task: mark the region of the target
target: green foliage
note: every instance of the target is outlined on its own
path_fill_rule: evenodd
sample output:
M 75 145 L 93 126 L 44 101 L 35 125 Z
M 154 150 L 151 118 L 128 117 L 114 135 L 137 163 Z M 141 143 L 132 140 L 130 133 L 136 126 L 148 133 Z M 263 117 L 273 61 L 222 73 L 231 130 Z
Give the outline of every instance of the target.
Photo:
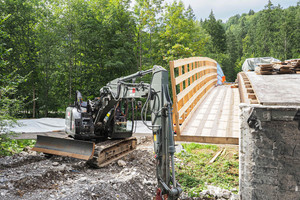
M 181 161 L 176 163 L 176 178 L 179 182 L 183 188 L 191 197 L 197 197 L 202 190 L 206 189 L 206 185 L 215 185 L 222 188 L 227 189 L 238 188 L 239 181 L 238 178 L 239 177 L 238 172 L 239 165 L 238 158 L 238 148 L 227 147 L 224 155 L 220 155 L 213 163 L 209 163 L 216 153 L 222 149 L 216 145 L 207 145 L 201 144 L 192 143 L 188 144 L 182 144 L 186 152 L 177 153 L 176 157 Z
M 214 151 L 218 150 L 218 146 L 215 145 L 205 144 L 191 143 L 187 144 L 189 143 L 184 144 L 186 143 L 182 144 L 183 148 L 189 153 L 192 153 L 192 150 L 201 149 L 209 149 Z
M 27 80 L 16 73 L 16 70 L 11 73 L 6 74 L 4 70 L 9 63 L 2 58 L 9 55 L 9 51 L 3 41 L 0 46 L 0 58 L 2 62 L 0 62 L 0 68 L 2 73 L 0 75 L 0 156 L 4 156 L 11 155 L 18 152 L 22 151 L 24 147 L 32 145 L 36 141 L 28 140 L 14 140 L 9 138 L 14 134 L 8 131 L 8 127 L 11 127 L 16 125 L 15 117 L 21 108 L 22 103 L 22 99 L 18 99 L 16 95 L 17 93 L 17 88 L 19 84 L 23 83 Z M 7 17 L 0 19 L 0 40 L 4 40 L 10 36 L 3 30 L 4 28 L 2 23 L 6 20 L 11 16 L 9 14 Z
M 22 140 L 10 139 L 8 135 L 6 134 L 2 134 L 4 135 L 0 135 L 0 157 L 3 156 L 10 156 L 16 153 L 22 152 L 25 147 L 33 147 L 36 141 L 34 140 L 28 140 L 26 139 Z
M 209 19 L 205 19 L 204 23 L 203 21 L 203 26 L 208 33 L 210 34 L 212 42 L 212 44 L 210 47 L 209 51 L 212 53 L 224 53 L 226 50 L 226 38 L 225 31 L 220 20 L 216 20 L 214 16 L 213 12 L 212 10 L 209 16 Z
M 80 89 L 84 97 L 92 98 L 98 96 L 99 89 L 112 79 L 132 73 L 138 70 L 148 69 L 155 65 L 160 65 L 168 69 L 169 61 L 192 56 L 206 56 L 215 59 L 222 67 L 228 81 L 234 81 L 243 61 L 248 57 L 271 56 L 281 59 L 295 58 L 300 57 L 300 30 L 300 4 L 284 9 L 269 2 L 264 10 L 255 13 L 252 9 L 248 13 L 232 16 L 225 24 L 215 18 L 213 12 L 203 21 L 198 21 L 195 17 L 192 7 L 184 5 L 182 1 L 175 1 L 171 3 L 166 3 L 162 0 L 135 0 L 132 10 L 129 0 L 65 0 L 61 1 L 49 0 L 3 0 L 0 5 L 1 14 L 0 45 L 0 74 L 7 77 L 14 73 L 28 80 L 17 86 L 13 95 L 13 99 L 23 100 L 24 106 L 17 116 L 25 117 L 59 116 L 69 104 L 73 103 L 75 91 Z

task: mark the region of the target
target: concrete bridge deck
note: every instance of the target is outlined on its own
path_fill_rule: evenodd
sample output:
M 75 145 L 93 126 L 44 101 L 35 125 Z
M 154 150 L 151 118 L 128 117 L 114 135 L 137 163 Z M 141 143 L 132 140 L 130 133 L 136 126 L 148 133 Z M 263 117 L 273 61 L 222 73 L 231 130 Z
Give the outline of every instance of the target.
M 238 144 L 238 140 L 240 131 L 239 114 L 239 105 L 240 101 L 239 92 L 237 88 L 232 88 L 226 84 L 222 86 L 218 86 L 211 90 L 211 91 L 194 113 L 181 133 L 182 136 L 193 136 L 202 137 L 207 140 L 207 139 L 212 143 L 226 143 L 226 140 L 230 139 L 235 141 L 234 143 Z

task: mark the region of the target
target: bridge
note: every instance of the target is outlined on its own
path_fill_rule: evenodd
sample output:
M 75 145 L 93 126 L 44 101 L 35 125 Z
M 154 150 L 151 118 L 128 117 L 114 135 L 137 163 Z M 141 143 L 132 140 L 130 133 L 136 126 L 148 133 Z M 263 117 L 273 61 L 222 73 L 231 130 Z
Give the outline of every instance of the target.
M 184 141 L 208 143 L 223 144 L 238 144 L 240 128 L 239 117 L 239 108 L 240 98 L 238 88 L 233 88 L 229 85 L 217 85 L 217 63 L 215 60 L 205 57 L 191 57 L 170 62 L 170 70 L 173 98 L 173 121 L 176 134 L 175 140 L 180 141 Z
M 240 199 L 299 199 L 300 155 L 300 71 L 300 59 L 294 59 L 273 64 L 281 66 L 279 69 L 272 64 L 268 64 L 270 71 L 266 72 L 263 63 L 257 68 L 261 71 L 245 70 L 238 74 L 236 88 L 229 85 L 217 84 L 218 68 L 216 61 L 205 57 L 193 57 L 170 62 L 171 85 L 173 96 L 173 122 L 176 133 L 175 140 L 182 141 L 222 144 L 239 144 L 239 193 Z M 295 70 L 292 74 L 290 69 Z

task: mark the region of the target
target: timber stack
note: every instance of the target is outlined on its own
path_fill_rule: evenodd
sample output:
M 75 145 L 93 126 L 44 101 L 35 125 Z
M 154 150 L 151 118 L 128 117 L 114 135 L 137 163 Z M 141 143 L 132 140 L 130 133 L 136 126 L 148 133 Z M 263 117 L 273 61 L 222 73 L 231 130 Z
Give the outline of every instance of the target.
M 287 60 L 283 62 L 277 62 L 265 64 L 259 64 L 256 68 L 255 70 L 256 74 L 261 75 L 266 75 L 285 74 L 296 74 L 294 73 L 300 74 L 300 59 L 294 59 L 290 60 Z

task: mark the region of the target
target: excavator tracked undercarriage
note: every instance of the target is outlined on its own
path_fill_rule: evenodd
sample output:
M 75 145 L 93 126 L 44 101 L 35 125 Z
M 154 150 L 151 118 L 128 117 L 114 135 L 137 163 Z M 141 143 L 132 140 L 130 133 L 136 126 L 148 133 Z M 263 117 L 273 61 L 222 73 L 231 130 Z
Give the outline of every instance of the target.
M 135 150 L 137 143 L 136 137 L 125 138 L 127 139 L 109 140 L 97 143 L 87 141 L 75 140 L 71 138 L 58 138 L 46 136 L 38 135 L 36 143 L 32 150 L 45 153 L 46 154 L 51 154 L 63 156 L 76 158 L 89 161 L 86 163 L 95 168 L 103 167 L 121 158 Z
M 172 120 L 172 102 L 169 94 L 168 81 L 168 71 L 159 66 L 154 66 L 153 69 L 138 72 L 128 76 L 115 79 L 100 89 L 100 96 L 93 100 L 83 101 L 81 94 L 78 90 L 74 105 L 67 107 L 65 121 L 65 131 L 68 135 L 68 138 L 56 138 L 44 136 L 38 136 L 36 144 L 33 148 L 33 150 L 49 154 L 72 157 L 80 159 L 87 160 L 87 163 L 95 167 L 102 167 L 126 155 L 131 152 L 136 148 L 137 142 L 136 138 L 132 136 L 134 125 L 134 121 L 135 111 L 141 109 L 142 120 L 146 126 L 152 130 L 156 163 L 156 172 L 158 184 L 156 199 L 164 199 L 166 195 L 168 200 L 177 199 L 182 191 L 175 179 L 174 158 L 175 149 L 174 146 L 174 134 Z M 151 83 L 146 83 L 142 82 L 136 83 L 136 79 L 152 73 L 152 79 Z M 146 125 L 145 120 L 150 113 L 152 125 Z M 146 99 L 142 107 L 141 101 L 135 101 L 139 99 Z

